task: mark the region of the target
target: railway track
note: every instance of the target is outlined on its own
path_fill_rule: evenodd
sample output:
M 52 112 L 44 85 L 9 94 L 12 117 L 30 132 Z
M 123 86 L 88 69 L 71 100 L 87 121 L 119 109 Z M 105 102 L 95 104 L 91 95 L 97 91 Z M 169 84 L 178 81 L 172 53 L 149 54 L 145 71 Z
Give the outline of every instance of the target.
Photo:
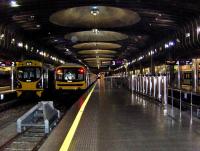
M 5 143 L 1 146 L 0 145 L 0 150 L 3 151 L 34 151 L 38 150 L 38 149 L 45 139 L 46 139 L 47 135 L 47 134 L 44 133 L 44 129 L 39 127 L 35 128 L 34 126 L 34 128 L 30 128 L 26 130 L 22 133 L 16 135 L 10 139 Z
M 11 123 L 16 122 L 17 118 L 21 116 L 23 114 L 33 106 L 34 106 L 35 103 L 32 103 L 23 105 L 19 106 L 21 105 L 17 106 L 10 106 L 7 110 L 6 108 L 8 107 L 4 107 L 5 110 L 3 110 L 2 113 L 0 109 L 0 129 L 2 129 L 9 125 Z
M 0 138 L 0 142 L 4 142 L 0 145 L 0 151 L 37 151 L 42 144 L 46 139 L 48 135 L 44 133 L 44 128 L 42 127 L 32 127 L 27 129 L 21 133 L 17 134 L 16 133 L 10 137 L 4 138 Z M 29 102 L 23 101 L 17 103 L 17 105 L 12 105 L 7 109 L 3 110 L 3 112 L 0 111 L 0 129 L 10 129 L 6 127 L 10 124 L 12 124 L 16 122 L 17 118 L 18 118 L 31 108 L 37 102 L 31 101 L 29 99 Z M 67 97 L 65 97 L 69 99 L 68 101 L 64 100 L 64 101 L 59 98 L 56 99 L 54 103 L 55 103 L 55 107 L 61 111 L 61 119 L 64 114 L 72 105 L 72 104 L 82 95 L 78 94 L 74 96 Z

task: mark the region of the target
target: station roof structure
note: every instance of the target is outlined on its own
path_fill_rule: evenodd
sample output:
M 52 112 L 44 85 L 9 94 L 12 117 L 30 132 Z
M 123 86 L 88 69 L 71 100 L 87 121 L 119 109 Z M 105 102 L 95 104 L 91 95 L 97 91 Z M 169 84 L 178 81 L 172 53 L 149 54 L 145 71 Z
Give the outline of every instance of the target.
M 198 56 L 200 24 L 199 16 L 200 12 L 200 2 L 196 0 L 139 0 L 135 1 L 131 0 L 93 0 L 95 1 L 86 0 L 82 1 L 78 0 L 58 0 L 54 1 L 48 0 L 4 0 L 0 2 L 0 45 L 3 50 L 9 50 L 1 53 L 5 58 L 9 52 L 13 55 L 13 48 L 7 43 L 9 42 L 12 44 L 16 43 L 16 49 L 24 47 L 24 51 L 29 50 L 49 59 L 61 63 L 68 62 L 81 63 L 95 69 L 108 69 L 113 60 L 127 60 L 129 65 L 143 62 L 148 64 L 149 56 L 158 62 L 169 58 L 176 59 L 180 56 L 184 58 Z M 21 57 L 16 53 L 15 57 Z M 30 55 L 33 53 L 29 53 L 25 55 Z

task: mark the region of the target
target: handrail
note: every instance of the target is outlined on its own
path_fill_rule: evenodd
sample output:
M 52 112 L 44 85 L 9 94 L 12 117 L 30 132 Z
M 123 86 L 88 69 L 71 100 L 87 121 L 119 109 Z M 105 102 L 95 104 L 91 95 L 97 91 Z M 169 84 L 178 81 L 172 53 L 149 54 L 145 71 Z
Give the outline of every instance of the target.
M 171 90 L 172 88 L 172 90 L 181 91 L 186 93 L 190 93 L 200 96 L 200 93 L 192 91 L 181 89 L 177 88 L 173 88 L 169 87 L 167 88 Z
M 133 76 L 133 75 L 128 77 L 122 77 L 120 78 L 128 79 L 128 82 L 125 82 L 128 87 L 130 90 L 143 95 L 153 98 L 157 100 L 164 105 L 166 111 L 167 111 L 167 107 L 170 102 L 168 102 L 168 99 L 172 100 L 171 101 L 172 110 L 173 110 L 173 106 L 175 105 L 179 105 L 180 110 L 180 114 L 181 116 L 182 107 L 185 107 L 190 110 L 191 115 L 191 119 L 192 119 L 193 113 L 196 112 L 198 117 L 200 116 L 200 105 L 196 104 L 192 104 L 194 103 L 194 97 L 192 96 L 200 96 L 200 94 L 196 92 L 192 91 L 185 90 L 176 88 L 169 87 L 168 85 L 168 81 L 166 76 Z M 184 95 L 186 94 L 187 96 L 185 97 Z M 174 104 L 174 102 L 175 100 L 176 104 Z M 177 102 L 178 102 L 180 103 L 177 104 Z M 170 92 L 171 90 L 171 94 Z M 179 94 L 180 92 L 180 96 Z M 176 95 L 177 93 L 177 97 Z

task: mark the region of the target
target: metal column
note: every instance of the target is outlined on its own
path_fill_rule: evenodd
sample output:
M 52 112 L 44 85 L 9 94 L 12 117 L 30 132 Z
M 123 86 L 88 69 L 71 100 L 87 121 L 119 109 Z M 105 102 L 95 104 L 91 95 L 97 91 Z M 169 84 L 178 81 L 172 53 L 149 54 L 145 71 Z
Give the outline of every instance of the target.
M 180 62 L 178 62 L 178 84 L 177 82 L 178 86 L 178 89 L 181 89 L 181 69 Z
M 14 90 L 14 66 L 11 66 L 11 90 Z
M 198 68 L 199 64 L 197 59 L 193 59 L 193 67 L 194 77 L 192 78 L 194 78 L 193 82 L 194 80 L 193 84 L 193 88 L 194 92 L 197 92 L 198 88 Z

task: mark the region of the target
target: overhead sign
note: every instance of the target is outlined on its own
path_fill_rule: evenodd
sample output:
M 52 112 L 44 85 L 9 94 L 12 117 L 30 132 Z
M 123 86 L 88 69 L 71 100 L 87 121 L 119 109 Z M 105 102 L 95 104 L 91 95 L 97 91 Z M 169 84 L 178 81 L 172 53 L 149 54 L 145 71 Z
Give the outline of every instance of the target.
M 191 65 L 192 64 L 192 60 L 179 60 L 181 61 L 177 61 L 176 64 L 179 65 Z
M 184 60 L 174 61 L 176 60 L 168 61 L 170 60 L 166 61 L 166 65 L 191 65 L 192 64 L 192 60 Z
M 119 66 L 124 64 L 124 61 L 122 60 L 113 60 L 112 62 L 112 66 Z
M 166 60 L 166 65 L 176 65 L 176 61 L 172 60 L 173 61 L 168 60 L 167 62 Z

